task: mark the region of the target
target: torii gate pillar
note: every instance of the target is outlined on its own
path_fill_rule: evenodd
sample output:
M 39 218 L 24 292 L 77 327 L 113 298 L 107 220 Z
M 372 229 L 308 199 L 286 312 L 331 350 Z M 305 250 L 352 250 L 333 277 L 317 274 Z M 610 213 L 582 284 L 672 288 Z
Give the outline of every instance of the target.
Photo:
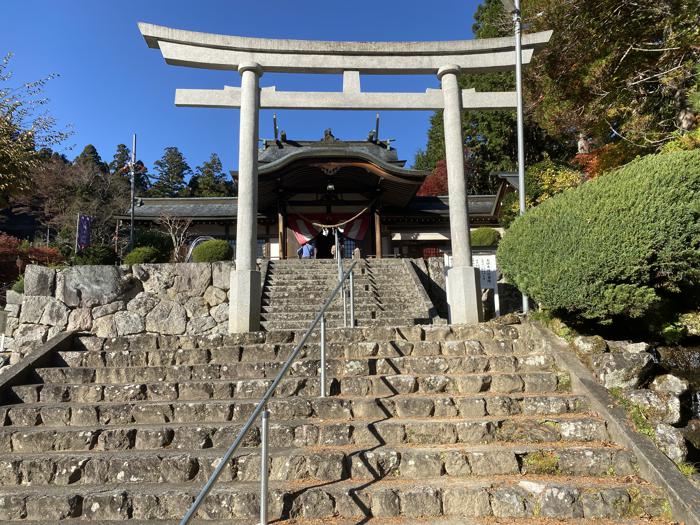
M 257 268 L 257 196 L 258 176 L 257 153 L 260 98 L 259 79 L 263 71 L 258 64 L 241 64 L 238 69 L 241 75 L 240 131 L 239 136 L 239 168 L 235 271 L 231 272 L 231 294 L 229 310 L 229 333 L 241 333 L 260 330 L 261 289 L 260 274 Z
M 448 185 L 450 229 L 451 236 L 452 266 L 448 271 L 449 288 L 448 303 L 451 324 L 474 324 L 480 322 L 483 316 L 482 309 L 480 279 L 479 270 L 473 267 L 470 242 L 470 231 L 464 168 L 464 150 L 461 117 L 462 108 L 461 91 L 458 84 L 457 75 L 460 68 L 454 65 L 440 67 L 437 75 L 441 82 L 444 104 L 444 127 Z

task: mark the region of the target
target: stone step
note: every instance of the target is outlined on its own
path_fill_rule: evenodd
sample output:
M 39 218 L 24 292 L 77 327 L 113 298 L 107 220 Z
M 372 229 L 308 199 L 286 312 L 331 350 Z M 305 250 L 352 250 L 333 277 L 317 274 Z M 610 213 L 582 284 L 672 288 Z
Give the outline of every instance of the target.
M 296 346 L 293 342 L 272 343 L 250 343 L 242 345 L 223 345 L 219 339 L 212 341 L 205 338 L 196 341 L 187 337 L 188 347 L 179 348 L 177 342 L 183 343 L 186 339 L 161 340 L 159 349 L 153 340 L 151 346 L 138 345 L 139 339 L 120 338 L 106 341 L 95 338 L 87 338 L 89 350 L 60 351 L 55 363 L 60 365 L 67 364 L 74 366 L 155 366 L 175 364 L 204 364 L 209 362 L 227 364 L 240 361 L 253 362 L 285 360 Z M 451 341 L 417 341 L 398 340 L 387 342 L 333 342 L 333 337 L 327 336 L 326 353 L 328 359 L 418 356 L 455 356 L 500 355 L 513 356 L 539 354 L 538 350 L 526 340 L 511 341 L 498 339 Z M 318 332 L 312 332 L 309 341 L 301 349 L 299 358 L 319 356 L 320 349 Z M 291 332 L 278 332 L 281 341 L 293 339 Z M 257 334 L 270 337 L 274 332 Z M 264 341 L 265 337 L 259 337 L 258 341 Z
M 423 321 L 424 319 L 404 317 L 397 318 L 389 317 L 367 320 L 356 320 L 356 327 L 376 327 L 404 325 L 416 320 Z M 298 321 L 261 321 L 261 326 L 267 330 L 302 330 L 308 327 L 309 324 Z M 345 327 L 342 319 L 336 320 L 332 319 L 327 322 L 328 326 L 336 328 Z
M 374 397 L 274 398 L 267 403 L 272 418 L 277 421 L 304 418 L 331 421 L 349 421 L 354 418 L 427 417 L 467 417 L 524 415 L 531 416 L 554 415 L 588 411 L 588 403 L 584 397 L 567 393 L 542 395 L 538 394 L 505 395 L 484 393 L 473 395 L 400 395 L 383 398 Z M 0 417 L 4 426 L 21 427 L 48 426 L 77 426 L 141 424 L 184 423 L 199 421 L 206 423 L 221 422 L 244 422 L 257 405 L 258 400 L 245 399 L 194 401 L 96 401 L 65 403 L 52 402 L 9 405 L 0 407 Z
M 569 480 L 548 476 L 542 476 L 529 480 L 493 477 L 464 481 L 427 479 L 407 484 L 402 480 L 385 478 L 368 484 L 363 480 L 347 480 L 316 486 L 314 481 L 304 483 L 270 482 L 268 497 L 269 520 L 289 519 L 308 520 L 342 518 L 358 520 L 368 516 L 388 517 L 399 516 L 410 519 L 435 517 L 476 518 L 493 516 L 502 519 L 534 517 L 558 519 L 583 518 L 641 519 L 664 516 L 665 499 L 658 491 L 641 483 L 623 483 L 586 477 Z M 130 518 L 144 520 L 182 518 L 198 491 L 198 487 L 180 484 L 142 483 L 131 491 L 118 484 L 111 484 L 92 490 L 75 487 L 22 487 L 4 490 L 5 505 L 0 506 L 0 520 L 40 521 L 79 518 L 86 520 L 122 521 Z M 235 482 L 216 484 L 197 515 L 201 519 L 257 519 L 259 512 L 259 486 L 256 482 Z
M 554 416 L 522 416 L 466 418 L 461 417 L 403 418 L 336 423 L 303 419 L 298 421 L 272 421 L 270 425 L 270 446 L 281 448 L 295 447 L 338 446 L 377 447 L 387 445 L 438 445 L 513 442 L 523 443 L 580 442 L 605 441 L 610 440 L 604 420 L 579 414 L 561 414 Z M 228 447 L 242 428 L 242 424 L 224 423 L 191 423 L 185 424 L 98 426 L 54 428 L 46 427 L 0 428 L 0 453 L 22 452 L 27 453 L 102 450 L 149 450 L 166 448 L 185 450 Z M 256 424 L 244 439 L 244 446 L 259 446 L 259 428 Z
M 398 516 L 388 518 L 366 517 L 360 520 L 362 524 L 371 525 L 492 525 L 499 523 L 492 517 L 487 517 L 483 519 L 456 517 L 406 518 Z M 358 525 L 358 518 L 351 519 L 336 517 L 321 520 L 309 519 L 285 519 L 276 521 L 277 524 L 304 525 Z M 570 520 L 557 520 L 557 523 L 566 523 L 580 525 L 584 524 L 589 525 L 595 524 L 606 525 L 640 525 L 639 519 L 589 519 L 578 518 Z M 90 519 L 86 521 L 80 518 L 66 518 L 58 521 L 52 520 L 41 520 L 41 525 L 114 525 L 114 520 L 100 520 Z M 188 524 L 193 525 L 251 525 L 251 519 L 225 519 L 227 520 L 193 518 Z M 181 524 L 181 518 L 169 520 L 165 519 L 152 519 L 144 520 L 128 518 L 129 525 L 177 525 Z M 506 522 L 510 525 L 543 525 L 542 518 L 515 518 L 509 517 Z M 646 517 L 643 522 L 645 525 L 656 524 L 671 524 L 667 519 Z M 28 520 L 22 520 L 23 523 L 33 523 Z M 17 523 L 10 519 L 7 523 Z
M 292 313 L 296 313 L 314 316 L 320 311 L 322 305 L 311 304 L 303 302 L 296 305 L 291 310 L 288 305 L 280 304 L 273 301 L 262 305 L 261 312 L 266 313 L 282 313 L 287 314 Z M 412 308 L 410 305 L 405 307 L 394 305 L 385 305 L 377 303 L 362 306 L 361 303 L 355 303 L 355 314 L 358 315 L 367 312 L 372 312 L 383 315 L 392 314 L 399 314 L 408 311 L 415 312 L 420 311 L 422 314 L 424 309 Z M 332 303 L 327 310 L 328 314 L 342 315 L 343 311 L 342 301 L 337 303 Z M 401 315 L 393 315 L 393 317 L 398 317 Z
M 388 358 L 348 359 L 326 359 L 326 374 L 333 378 L 394 374 L 465 374 L 490 372 L 499 373 L 536 372 L 551 369 L 554 364 L 553 356 L 532 354 L 527 356 L 470 356 L 466 357 L 424 356 L 412 356 Z M 36 368 L 34 374 L 44 383 L 97 383 L 110 384 L 144 382 L 274 378 L 280 372 L 282 361 L 272 362 L 250 362 L 221 364 L 120 367 L 68 367 Z M 291 365 L 287 377 L 319 377 L 321 367 L 320 359 L 299 359 Z
M 260 398 L 272 383 L 273 379 L 241 379 L 237 380 L 163 381 L 151 383 L 143 382 L 113 384 L 83 383 L 55 383 L 22 385 L 11 387 L 12 394 L 23 403 L 42 402 L 76 402 L 149 400 L 158 401 L 245 398 Z M 358 396 L 382 396 L 394 394 L 435 393 L 452 393 L 468 394 L 484 392 L 513 393 L 550 393 L 566 387 L 555 372 L 525 372 L 521 373 L 483 373 L 452 375 L 452 374 L 351 376 L 336 378 L 327 377 L 327 389 L 333 395 Z M 287 377 L 281 380 L 275 393 L 275 397 L 308 396 L 319 396 L 319 381 L 316 377 L 310 378 Z
M 327 447 L 311 450 L 301 448 L 269 450 L 268 470 L 271 481 L 317 481 L 322 482 L 356 479 L 377 480 L 389 476 L 413 480 L 450 478 L 454 480 L 503 475 L 524 476 L 597 476 L 610 478 L 636 475 L 636 458 L 630 452 L 601 443 L 572 446 L 568 443 L 555 446 L 549 444 L 488 446 L 396 447 L 385 446 L 370 450 L 352 447 Z M 126 486 L 138 483 L 181 483 L 204 484 L 220 461 L 225 449 L 202 450 L 120 451 L 54 454 L 0 454 L 0 486 L 84 486 L 122 483 Z M 219 482 L 260 480 L 261 460 L 259 449 L 241 448 L 236 452 L 219 478 Z
M 279 344 L 263 343 L 240 346 L 224 346 L 171 349 L 164 348 L 158 349 L 90 350 L 59 351 L 54 362 L 58 366 L 95 367 L 106 366 L 110 367 L 184 365 L 189 364 L 232 364 L 238 362 L 249 362 L 260 363 L 286 360 L 295 347 L 295 343 L 285 343 Z M 343 343 L 326 343 L 326 359 L 366 359 L 418 357 L 468 357 L 485 356 L 509 358 L 523 358 L 548 355 L 526 346 L 518 345 L 514 348 L 506 341 L 484 341 L 469 340 L 456 342 L 416 341 L 397 341 L 386 343 L 365 343 L 361 342 Z M 297 359 L 316 358 L 320 355 L 320 345 L 316 343 L 307 343 L 301 349 Z M 546 366 L 551 362 L 551 358 L 547 358 L 541 363 Z
M 266 279 L 265 288 L 286 289 L 297 289 L 302 288 L 308 290 L 321 290 L 330 291 L 334 289 L 337 284 L 337 279 L 333 279 L 317 278 L 305 280 L 304 279 L 296 280 L 284 277 L 274 277 Z M 392 279 L 381 280 L 371 279 L 355 279 L 354 282 L 355 291 L 359 293 L 363 291 L 372 292 L 377 290 L 390 291 L 409 294 L 412 290 L 407 290 L 403 282 L 397 280 L 395 275 Z
M 261 312 L 261 319 L 267 321 L 296 321 L 308 325 L 315 317 L 320 309 L 320 307 L 315 311 L 292 311 L 282 308 L 277 308 L 273 311 Z M 355 320 L 360 322 L 390 318 L 404 317 L 409 314 L 420 317 L 422 312 L 410 309 L 385 311 L 379 310 L 375 307 L 371 309 L 360 308 L 355 307 Z M 325 319 L 331 321 L 336 321 L 345 319 L 342 310 L 336 311 L 326 312 Z M 350 313 L 350 309 L 348 305 L 347 317 Z

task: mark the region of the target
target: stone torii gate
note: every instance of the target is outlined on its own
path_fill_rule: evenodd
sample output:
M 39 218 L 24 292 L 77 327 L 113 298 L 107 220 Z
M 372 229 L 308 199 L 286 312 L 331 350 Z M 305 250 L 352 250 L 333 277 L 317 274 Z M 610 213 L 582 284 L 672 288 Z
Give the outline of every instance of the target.
M 222 90 L 177 89 L 175 100 L 176 106 L 227 108 L 240 108 L 239 167 L 236 267 L 231 276 L 230 332 L 236 333 L 259 330 L 260 324 L 260 273 L 256 270 L 257 204 L 257 154 L 259 109 L 443 110 L 449 197 L 449 211 L 453 268 L 449 269 L 450 292 L 448 300 L 452 323 L 475 323 L 481 320 L 481 296 L 478 270 L 472 267 L 467 198 L 464 177 L 464 162 L 461 110 L 495 110 L 516 108 L 516 92 L 479 92 L 459 89 L 457 78 L 459 72 L 481 73 L 512 70 L 516 59 L 514 39 L 510 38 L 423 42 L 339 42 L 249 38 L 180 30 L 139 22 L 139 28 L 149 47 L 160 49 L 167 64 L 221 70 L 237 70 L 241 76 L 241 88 L 225 86 Z M 343 92 L 283 92 L 271 87 L 260 88 L 259 79 L 264 72 L 343 74 Z M 360 74 L 418 75 L 435 74 L 441 81 L 441 89 L 427 89 L 425 93 L 363 93 L 360 84 Z M 548 31 L 523 36 L 523 64 L 529 63 L 534 53 L 548 42 L 552 34 Z

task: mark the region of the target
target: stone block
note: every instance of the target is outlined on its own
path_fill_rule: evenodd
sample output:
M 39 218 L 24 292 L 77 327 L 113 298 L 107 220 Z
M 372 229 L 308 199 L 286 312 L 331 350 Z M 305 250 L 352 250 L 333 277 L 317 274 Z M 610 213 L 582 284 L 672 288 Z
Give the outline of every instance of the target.
M 24 281 L 24 294 L 28 296 L 53 296 L 55 289 L 56 270 L 38 265 L 29 265 L 25 268 Z
M 655 426 L 655 441 L 662 452 L 674 462 L 680 462 L 685 461 L 688 453 L 687 446 L 683 437 L 681 430 L 664 423 L 660 423 Z
M 119 311 L 114 314 L 114 323 L 116 330 L 118 336 L 122 336 L 136 334 L 143 332 L 145 329 L 145 323 L 143 317 L 138 314 L 138 313 L 126 311 Z
M 442 511 L 442 506 L 438 491 L 431 487 L 420 486 L 416 487 L 408 488 L 400 495 L 402 512 L 403 515 L 412 518 L 431 517 L 440 515 Z
M 381 518 L 384 517 L 394 517 L 400 515 L 400 499 L 398 494 L 392 490 L 380 490 L 372 493 L 371 505 L 371 509 L 373 516 Z
M 16 292 L 10 289 L 6 290 L 6 304 L 14 304 L 21 305 L 23 302 L 24 294 Z
M 109 303 L 92 308 L 92 317 L 96 319 L 98 318 L 116 313 L 117 311 L 124 310 L 125 306 L 124 301 L 114 301 Z
M 45 308 L 52 298 L 43 296 L 25 296 L 24 302 L 23 302 L 19 318 L 19 322 L 22 324 L 30 323 L 39 324 Z
M 333 517 L 335 508 L 333 500 L 329 494 L 321 490 L 315 489 L 310 489 L 302 494 L 293 501 L 291 513 L 291 517 L 300 517 L 306 519 L 325 519 Z
M 675 395 L 670 393 L 643 389 L 637 390 L 623 391 L 622 395 L 633 405 L 640 407 L 645 415 L 652 421 L 665 423 L 673 425 L 679 422 L 681 417 L 681 407 L 679 398 Z
M 583 509 L 579 501 L 580 493 L 577 489 L 562 487 L 549 487 L 543 493 L 540 498 L 540 515 L 544 517 L 561 519 L 570 518 L 583 518 Z
M 89 520 L 128 520 L 129 507 L 127 493 L 123 492 L 118 494 L 89 494 L 85 496 L 83 503 L 83 516 Z
M 222 290 L 227 291 L 230 289 L 230 276 L 231 272 L 235 267 L 235 263 L 228 261 L 212 262 L 212 285 Z
M 204 293 L 203 298 L 210 307 L 216 306 L 227 301 L 227 295 L 225 291 L 220 288 L 213 286 L 209 286 Z
M 217 323 L 210 315 L 204 315 L 206 316 L 192 318 L 187 322 L 186 333 L 193 335 L 200 335 L 206 333 L 215 327 Z
M 418 451 L 408 451 L 401 454 L 400 470 L 401 476 L 409 479 L 432 478 L 437 478 L 442 474 L 443 464 L 440 458 L 441 453 L 438 451 L 434 452 Z
M 491 494 L 491 507 L 494 516 L 504 518 L 523 518 L 532 516 L 534 507 L 530 493 L 526 490 L 519 487 L 504 487 L 494 489 Z
M 647 353 L 642 353 L 614 352 L 612 353 L 599 354 L 591 359 L 591 363 L 596 376 L 606 388 L 637 388 L 648 374 L 653 366 L 653 359 L 651 355 Z
M 175 301 L 163 300 L 146 315 L 146 331 L 151 332 L 169 335 L 177 335 L 185 333 L 187 320 L 186 309 Z
M 17 329 L 13 332 L 13 336 L 15 348 L 19 349 L 23 347 L 32 347 L 37 346 L 46 341 L 48 331 L 48 327 L 37 324 L 20 324 Z
M 93 320 L 92 327 L 92 331 L 100 338 L 113 338 L 118 335 L 114 318 L 114 315 L 107 315 Z
M 75 308 L 69 313 L 67 330 L 71 331 L 88 332 L 92 329 L 92 317 L 90 308 Z
M 71 307 L 84 306 L 92 307 L 109 303 L 117 299 L 122 291 L 121 271 L 116 267 L 112 266 L 75 266 L 58 271 L 56 279 L 56 298 Z
M 445 515 L 474 518 L 488 516 L 491 514 L 491 506 L 488 492 L 482 489 L 465 487 L 449 487 L 445 489 L 443 497 L 443 510 Z
M 657 392 L 661 392 L 671 394 L 676 396 L 680 396 L 685 393 L 688 389 L 689 384 L 687 380 L 678 377 L 671 374 L 664 374 L 655 378 L 650 385 L 651 389 Z
M 472 473 L 475 475 L 485 476 L 496 475 L 517 475 L 520 471 L 518 463 L 514 453 L 510 451 L 502 451 L 492 450 L 494 451 L 472 452 L 467 454 Z
M 28 497 L 26 500 L 26 520 L 61 520 L 79 516 L 82 500 L 77 496 L 48 496 L 40 495 L 35 497 Z

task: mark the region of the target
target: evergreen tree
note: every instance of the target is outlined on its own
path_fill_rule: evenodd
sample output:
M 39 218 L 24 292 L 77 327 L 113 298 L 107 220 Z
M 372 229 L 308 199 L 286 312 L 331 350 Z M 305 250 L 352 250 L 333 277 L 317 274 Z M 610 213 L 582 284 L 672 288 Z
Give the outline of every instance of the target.
M 465 153 L 468 157 L 469 171 L 467 175 L 467 188 L 470 193 L 494 193 L 500 182 L 492 173 L 517 170 L 517 129 L 516 114 L 514 110 L 502 111 L 464 111 L 462 119 Z M 526 114 L 525 127 L 526 165 L 541 161 L 546 152 L 552 159 L 564 159 L 574 153 L 573 144 L 567 145 L 549 136 Z M 485 0 L 476 11 L 473 31 L 476 38 L 488 38 L 512 35 L 512 23 L 503 10 L 500 0 Z M 432 116 L 426 149 L 417 153 L 415 163 L 416 169 L 434 170 L 445 155 L 443 117 L 441 110 Z M 478 91 L 515 91 L 515 77 L 514 72 L 483 74 L 462 74 L 457 78 L 462 89 L 472 88 Z
M 163 157 L 154 163 L 156 172 L 155 181 L 149 190 L 149 196 L 154 197 L 171 197 L 186 196 L 188 193 L 186 182 L 187 177 L 191 174 L 191 170 L 184 157 L 177 147 L 166 147 Z
M 131 151 L 125 144 L 118 144 L 117 149 L 112 161 L 109 165 L 109 169 L 112 174 L 120 175 L 128 179 L 130 184 L 130 176 L 129 165 L 131 161 Z M 142 161 L 137 161 L 135 167 L 135 187 L 136 195 L 143 195 L 148 189 L 148 179 L 147 170 Z
M 124 144 L 118 144 L 117 149 L 113 157 L 113 159 L 109 164 L 109 168 L 111 173 L 117 173 L 125 171 L 131 160 L 131 153 L 129 148 Z
M 190 191 L 193 196 L 200 197 L 216 197 L 220 196 L 224 197 L 233 195 L 233 185 L 231 181 L 226 180 L 221 161 L 216 153 L 212 153 L 209 160 L 196 168 L 195 174 L 191 179 L 189 185 Z
M 82 152 L 74 159 L 74 164 L 81 165 L 88 169 L 92 168 L 98 171 L 96 172 L 103 174 L 108 172 L 108 165 L 104 163 L 94 145 L 89 144 L 84 147 Z

